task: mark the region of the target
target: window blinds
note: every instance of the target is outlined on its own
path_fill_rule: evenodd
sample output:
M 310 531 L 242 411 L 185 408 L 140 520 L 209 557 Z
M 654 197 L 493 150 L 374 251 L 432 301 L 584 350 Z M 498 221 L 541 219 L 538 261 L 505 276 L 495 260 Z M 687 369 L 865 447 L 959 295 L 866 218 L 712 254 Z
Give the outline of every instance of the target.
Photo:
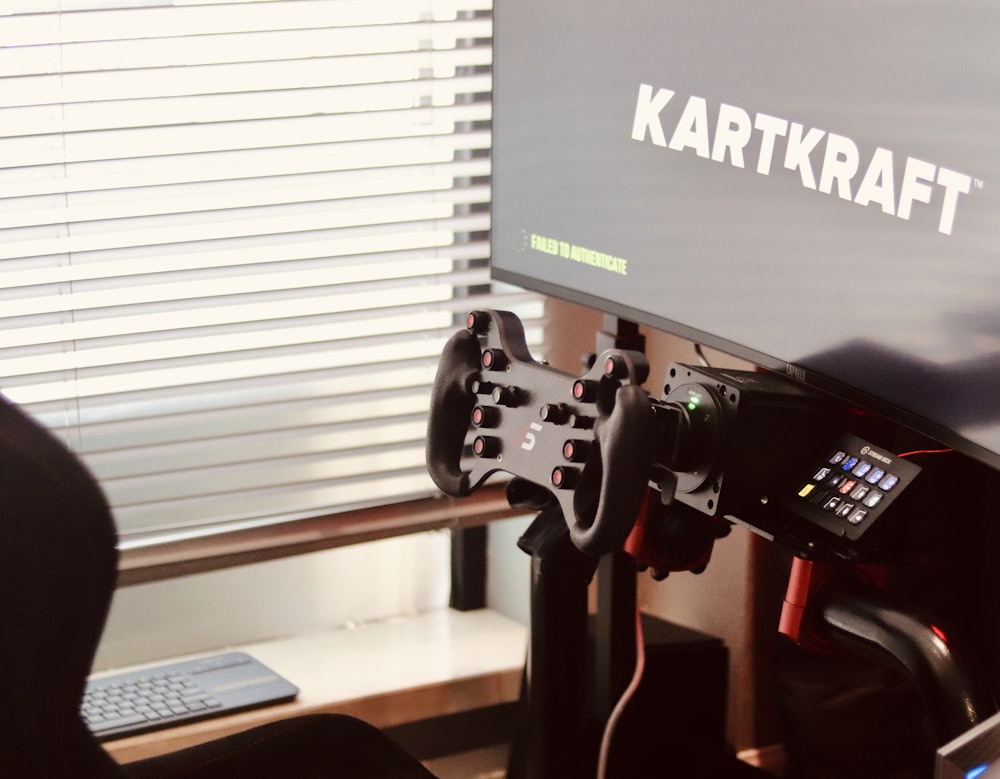
M 423 458 L 429 389 L 442 345 L 471 307 L 508 308 L 524 317 L 533 343 L 540 339 L 541 303 L 521 290 L 491 286 L 488 275 L 491 0 L 268 0 L 253 2 L 145 2 L 141 0 L 0 0 L 0 390 L 64 438 L 84 459 L 107 491 L 123 535 L 262 522 L 403 500 L 433 493 Z

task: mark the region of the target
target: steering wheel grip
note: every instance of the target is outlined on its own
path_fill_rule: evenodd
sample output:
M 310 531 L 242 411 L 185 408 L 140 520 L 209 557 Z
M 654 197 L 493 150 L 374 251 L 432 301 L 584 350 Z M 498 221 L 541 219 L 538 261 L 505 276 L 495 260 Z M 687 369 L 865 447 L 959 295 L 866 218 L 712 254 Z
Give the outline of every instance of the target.
M 582 552 L 599 555 L 622 547 L 637 518 L 646 489 L 655 449 L 653 411 L 646 392 L 640 386 L 632 384 L 619 387 L 611 414 L 597 421 L 594 428 L 596 446 L 588 459 L 574 498 L 573 520 L 568 522 L 571 540 Z
M 476 336 L 465 330 L 455 332 L 446 344 L 442 352 L 432 390 L 426 450 L 428 471 L 437 487 L 451 497 L 463 497 L 470 494 L 469 472 L 462 471 L 460 464 L 470 417 L 476 399 L 469 386 L 481 365 L 481 349 Z
M 559 503 L 574 544 L 586 554 L 600 555 L 623 547 L 638 515 L 653 461 L 655 429 L 652 406 L 646 393 L 637 383 L 630 355 L 619 355 L 628 364 L 631 383 L 622 383 L 597 366 L 580 381 L 597 390 L 586 399 L 576 397 L 575 383 L 569 377 L 531 360 L 518 319 L 490 311 L 489 329 L 472 319 L 467 329 L 455 333 L 444 346 L 433 385 L 427 437 L 427 469 L 437 487 L 451 497 L 466 497 L 495 470 L 503 470 L 534 485 L 528 502 L 540 505 L 543 491 Z M 478 403 L 497 415 L 484 435 L 497 443 L 504 456 L 477 457 L 468 471 L 462 467 L 473 411 Z M 563 442 L 568 435 L 589 442 L 581 470 L 564 484 L 550 480 L 550 474 L 563 471 Z M 476 394 L 473 384 L 494 367 L 485 365 L 486 353 L 507 367 L 498 374 L 490 373 L 490 381 L 505 382 L 492 390 L 491 402 Z M 494 399 L 509 385 L 514 388 L 514 400 L 506 402 Z M 568 421 L 576 414 L 592 421 L 593 427 Z M 539 417 L 539 410 L 556 409 L 556 418 Z M 571 417 L 560 417 L 569 407 Z

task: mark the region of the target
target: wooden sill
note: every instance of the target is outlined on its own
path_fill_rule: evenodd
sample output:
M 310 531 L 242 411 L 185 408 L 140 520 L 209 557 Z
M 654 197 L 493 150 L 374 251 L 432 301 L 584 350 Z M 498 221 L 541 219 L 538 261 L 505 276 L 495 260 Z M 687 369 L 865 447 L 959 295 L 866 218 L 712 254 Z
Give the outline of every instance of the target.
M 495 520 L 524 515 L 523 510 L 512 509 L 506 499 L 504 485 L 490 485 L 462 499 L 440 496 L 319 516 L 307 516 L 250 528 L 223 531 L 174 540 L 166 540 L 154 533 L 148 539 L 139 534 L 123 539 L 120 555 L 117 586 L 122 587 L 276 559 L 417 532 L 478 526 Z
M 289 716 L 327 712 L 352 714 L 383 729 L 515 701 L 519 693 L 527 636 L 526 627 L 488 610 L 468 612 L 445 610 L 419 616 L 234 647 L 248 652 L 301 689 L 297 701 L 106 743 L 105 747 L 120 764 L 170 752 Z

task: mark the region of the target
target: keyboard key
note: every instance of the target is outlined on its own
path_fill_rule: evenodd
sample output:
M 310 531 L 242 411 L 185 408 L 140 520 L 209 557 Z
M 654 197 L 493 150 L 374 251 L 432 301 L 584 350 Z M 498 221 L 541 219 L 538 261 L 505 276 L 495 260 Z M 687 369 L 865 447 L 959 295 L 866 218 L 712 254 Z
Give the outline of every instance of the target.
M 879 488 L 887 492 L 890 491 L 899 483 L 899 477 L 893 474 L 889 474 L 879 482 Z
M 840 518 L 847 518 L 855 509 L 855 504 L 849 502 L 845 502 L 839 506 L 836 511 L 836 515 Z
M 886 474 L 885 470 L 880 468 L 875 468 L 870 472 L 869 472 L 865 478 L 868 483 L 873 484 L 877 484 Z
M 871 509 L 873 509 L 879 505 L 884 498 L 886 494 L 876 491 L 872 491 L 863 501 L 863 505 Z
M 850 497 L 856 501 L 860 501 L 864 499 L 872 488 L 865 484 L 860 484 L 851 492 Z
M 861 461 L 852 471 L 853 475 L 857 477 L 862 478 L 872 469 L 872 464 L 866 461 Z
M 839 486 L 838 490 L 840 493 L 845 495 L 851 492 L 857 485 L 857 481 L 852 479 L 847 479 Z
M 864 520 L 868 515 L 868 510 L 863 508 L 859 508 L 848 518 L 848 522 L 853 525 L 857 525 L 864 521 Z

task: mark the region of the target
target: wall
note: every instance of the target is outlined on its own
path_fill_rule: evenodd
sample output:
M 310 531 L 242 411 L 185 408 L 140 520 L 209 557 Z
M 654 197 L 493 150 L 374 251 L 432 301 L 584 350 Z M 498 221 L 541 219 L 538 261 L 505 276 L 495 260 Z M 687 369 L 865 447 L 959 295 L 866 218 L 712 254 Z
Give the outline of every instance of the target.
M 109 619 L 95 662 L 95 671 L 299 633 L 445 608 L 448 600 L 450 547 L 448 533 L 443 531 L 401 537 L 117 590 Z

